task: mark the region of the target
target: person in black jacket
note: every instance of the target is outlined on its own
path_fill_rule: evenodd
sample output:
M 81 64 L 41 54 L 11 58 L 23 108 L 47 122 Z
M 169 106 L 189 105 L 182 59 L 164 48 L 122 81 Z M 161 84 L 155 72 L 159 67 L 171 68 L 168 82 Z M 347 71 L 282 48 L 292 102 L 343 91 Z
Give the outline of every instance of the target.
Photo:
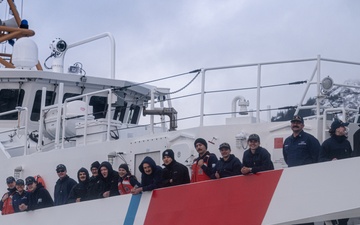
M 271 156 L 269 152 L 264 148 L 260 147 L 260 137 L 256 134 L 251 134 L 248 138 L 248 143 L 249 149 L 246 150 L 243 155 L 243 161 L 242 159 L 243 166 L 240 172 L 244 175 L 251 173 L 255 174 L 255 173 L 263 171 L 272 170 L 274 170 L 274 166 L 272 161 L 271 160 Z
M 190 180 L 188 168 L 175 160 L 174 158 L 174 154 L 173 150 L 169 149 L 167 149 L 162 153 L 164 165 L 165 167 L 162 172 L 162 186 L 165 187 L 174 186 L 183 184 L 190 183 Z
M 96 161 L 92 163 L 90 167 L 90 172 L 91 170 L 92 175 L 89 179 L 89 184 L 87 198 L 90 200 L 99 198 L 99 181 L 100 183 L 99 176 L 99 171 L 100 163 L 97 161 Z
M 29 194 L 27 201 L 28 201 L 28 206 L 24 203 L 22 203 L 19 207 L 20 211 L 30 210 L 34 210 L 53 206 L 54 204 L 53 200 L 51 197 L 49 192 L 43 187 L 41 183 L 36 182 L 34 177 L 30 176 L 25 179 L 25 180 Z
M 89 173 L 87 169 L 82 167 L 83 168 L 80 168 L 77 174 L 78 180 L 79 183 L 74 186 L 71 191 L 69 196 L 68 203 L 72 203 L 77 202 L 84 201 L 88 200 L 89 178 Z
M 231 176 L 240 175 L 241 173 L 242 164 L 239 159 L 232 154 L 229 153 L 231 153 L 231 149 L 229 144 L 227 143 L 222 143 L 219 147 L 220 152 L 222 156 L 218 162 L 217 162 L 215 167 L 214 172 L 211 177 L 213 179 L 218 179 Z
M 348 158 L 352 157 L 352 148 L 350 143 L 347 139 L 346 132 L 346 127 L 350 123 L 345 123 L 338 119 L 337 119 L 332 122 L 330 130 L 329 128 L 330 137 L 323 142 L 321 146 L 319 157 L 319 161 L 322 162 L 335 160 Z M 343 219 L 333 220 L 333 224 L 346 225 L 349 219 L 344 217 Z
M 118 187 L 118 183 L 119 177 L 118 172 L 113 170 L 112 166 L 109 162 L 105 161 L 100 164 L 99 173 L 99 196 L 100 198 L 104 198 L 119 195 Z
M 67 175 L 66 165 L 60 164 L 56 167 L 56 171 L 57 173 L 59 178 L 56 183 L 54 190 L 54 201 L 55 205 L 60 205 L 67 204 L 67 203 L 71 189 L 78 183 L 73 179 L 71 178 Z
M 21 209 L 20 211 L 19 206 L 23 203 L 27 205 L 28 205 L 28 200 L 29 192 L 25 191 L 25 184 L 24 180 L 20 179 L 19 178 L 16 182 L 16 192 L 13 196 L 12 199 L 12 203 L 15 213 L 17 212 L 21 212 Z
M 344 123 L 340 120 L 336 119 L 331 125 L 331 128 L 329 129 L 330 137 L 322 143 L 319 156 L 319 161 L 322 162 L 335 160 L 340 159 L 350 158 L 352 155 L 352 148 L 350 143 L 347 139 L 347 136 L 345 135 L 346 129 L 345 127 L 350 123 Z
M 138 194 L 142 192 L 143 191 L 151 191 L 157 188 L 161 187 L 162 175 L 162 169 L 160 166 L 156 165 L 155 161 L 150 157 L 146 156 L 139 166 L 139 169 L 142 174 L 141 179 L 141 186 L 139 187 L 134 187 L 131 191 L 132 194 Z

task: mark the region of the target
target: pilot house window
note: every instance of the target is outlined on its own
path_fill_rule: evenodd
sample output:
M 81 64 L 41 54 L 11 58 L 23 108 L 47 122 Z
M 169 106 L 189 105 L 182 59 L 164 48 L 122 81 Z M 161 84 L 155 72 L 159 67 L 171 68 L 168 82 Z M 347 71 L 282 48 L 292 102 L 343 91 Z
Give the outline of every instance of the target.
M 32 120 L 30 121 L 38 121 L 40 118 L 41 99 L 42 95 L 42 90 L 38 90 L 35 95 L 35 97 L 34 102 L 30 119 Z M 46 93 L 45 106 L 51 105 L 54 104 L 55 97 L 56 93 L 52 91 L 47 91 Z
M 13 110 L 18 106 L 22 106 L 22 104 L 24 96 L 24 90 L 21 89 L 19 93 L 19 89 L 1 89 L 0 92 L 0 113 L 5 112 L 12 110 Z M 0 120 L 17 120 L 18 118 L 18 112 L 0 116 Z

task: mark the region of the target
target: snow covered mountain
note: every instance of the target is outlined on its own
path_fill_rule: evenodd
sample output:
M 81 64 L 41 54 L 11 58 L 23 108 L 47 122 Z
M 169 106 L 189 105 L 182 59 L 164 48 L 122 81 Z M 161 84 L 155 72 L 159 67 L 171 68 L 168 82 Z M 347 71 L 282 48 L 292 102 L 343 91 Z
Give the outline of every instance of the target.
M 360 105 L 360 80 L 348 80 L 344 82 L 344 85 L 350 86 L 354 87 L 337 86 L 332 89 L 326 93 L 324 93 L 325 97 L 321 102 L 321 106 L 322 105 L 326 107 L 344 107 L 346 108 L 358 110 L 358 109 Z M 348 121 L 354 122 L 355 112 L 350 112 L 346 119 Z

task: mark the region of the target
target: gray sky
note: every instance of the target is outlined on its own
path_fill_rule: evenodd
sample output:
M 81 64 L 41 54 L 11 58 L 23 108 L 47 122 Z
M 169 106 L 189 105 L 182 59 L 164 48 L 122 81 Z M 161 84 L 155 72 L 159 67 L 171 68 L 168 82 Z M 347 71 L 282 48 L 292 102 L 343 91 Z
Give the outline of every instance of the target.
M 193 70 L 199 68 L 226 65 L 308 58 L 314 58 L 319 54 L 323 57 L 354 61 L 360 61 L 360 54 L 358 42 L 360 38 L 360 1 L 352 0 L 303 0 L 299 1 L 281 0 L 207 0 L 140 0 L 136 1 L 114 0 L 99 1 L 79 0 L 65 0 L 57 1 L 32 0 L 23 2 L 23 18 L 28 20 L 30 28 L 37 32 L 33 39 L 38 43 L 40 62 L 44 61 L 50 53 L 49 42 L 58 36 L 70 44 L 104 32 L 112 32 L 116 41 L 116 78 L 142 82 Z M 68 51 L 65 61 L 66 67 L 76 62 L 81 62 L 88 75 L 110 77 L 109 60 L 109 43 L 106 38 L 85 46 Z M 178 84 L 175 90 L 187 82 L 190 78 Z M 4 1 L 1 5 L 1 16 L 4 12 Z M 16 0 L 17 6 L 21 8 L 21 1 Z M 225 82 L 229 80 L 219 78 L 218 82 Z M 269 84 L 277 77 L 273 76 Z

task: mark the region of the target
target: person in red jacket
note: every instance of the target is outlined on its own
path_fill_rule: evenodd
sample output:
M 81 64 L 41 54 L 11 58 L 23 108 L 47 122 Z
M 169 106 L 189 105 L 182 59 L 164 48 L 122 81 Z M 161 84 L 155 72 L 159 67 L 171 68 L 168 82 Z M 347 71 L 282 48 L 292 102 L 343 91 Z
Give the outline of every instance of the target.
M 198 158 L 194 159 L 191 169 L 191 182 L 197 182 L 211 179 L 210 177 L 212 174 L 216 164 L 218 160 L 217 156 L 215 154 L 211 153 L 207 150 L 207 143 L 203 138 L 199 138 L 194 141 L 194 146 L 196 150 L 199 154 Z
M 129 168 L 127 164 L 121 164 L 119 167 L 118 171 L 119 175 L 118 188 L 120 195 L 127 194 L 131 193 L 131 190 L 135 187 L 139 187 L 140 185 L 140 184 L 134 175 L 131 174 Z
M 2 215 L 5 215 L 14 213 L 14 209 L 12 203 L 12 197 L 16 192 L 16 185 L 15 178 L 11 176 L 7 178 L 6 181 L 8 188 L 7 187 L 8 192 L 7 192 L 3 195 L 1 200 L 0 203 L 0 208 L 2 212 Z

